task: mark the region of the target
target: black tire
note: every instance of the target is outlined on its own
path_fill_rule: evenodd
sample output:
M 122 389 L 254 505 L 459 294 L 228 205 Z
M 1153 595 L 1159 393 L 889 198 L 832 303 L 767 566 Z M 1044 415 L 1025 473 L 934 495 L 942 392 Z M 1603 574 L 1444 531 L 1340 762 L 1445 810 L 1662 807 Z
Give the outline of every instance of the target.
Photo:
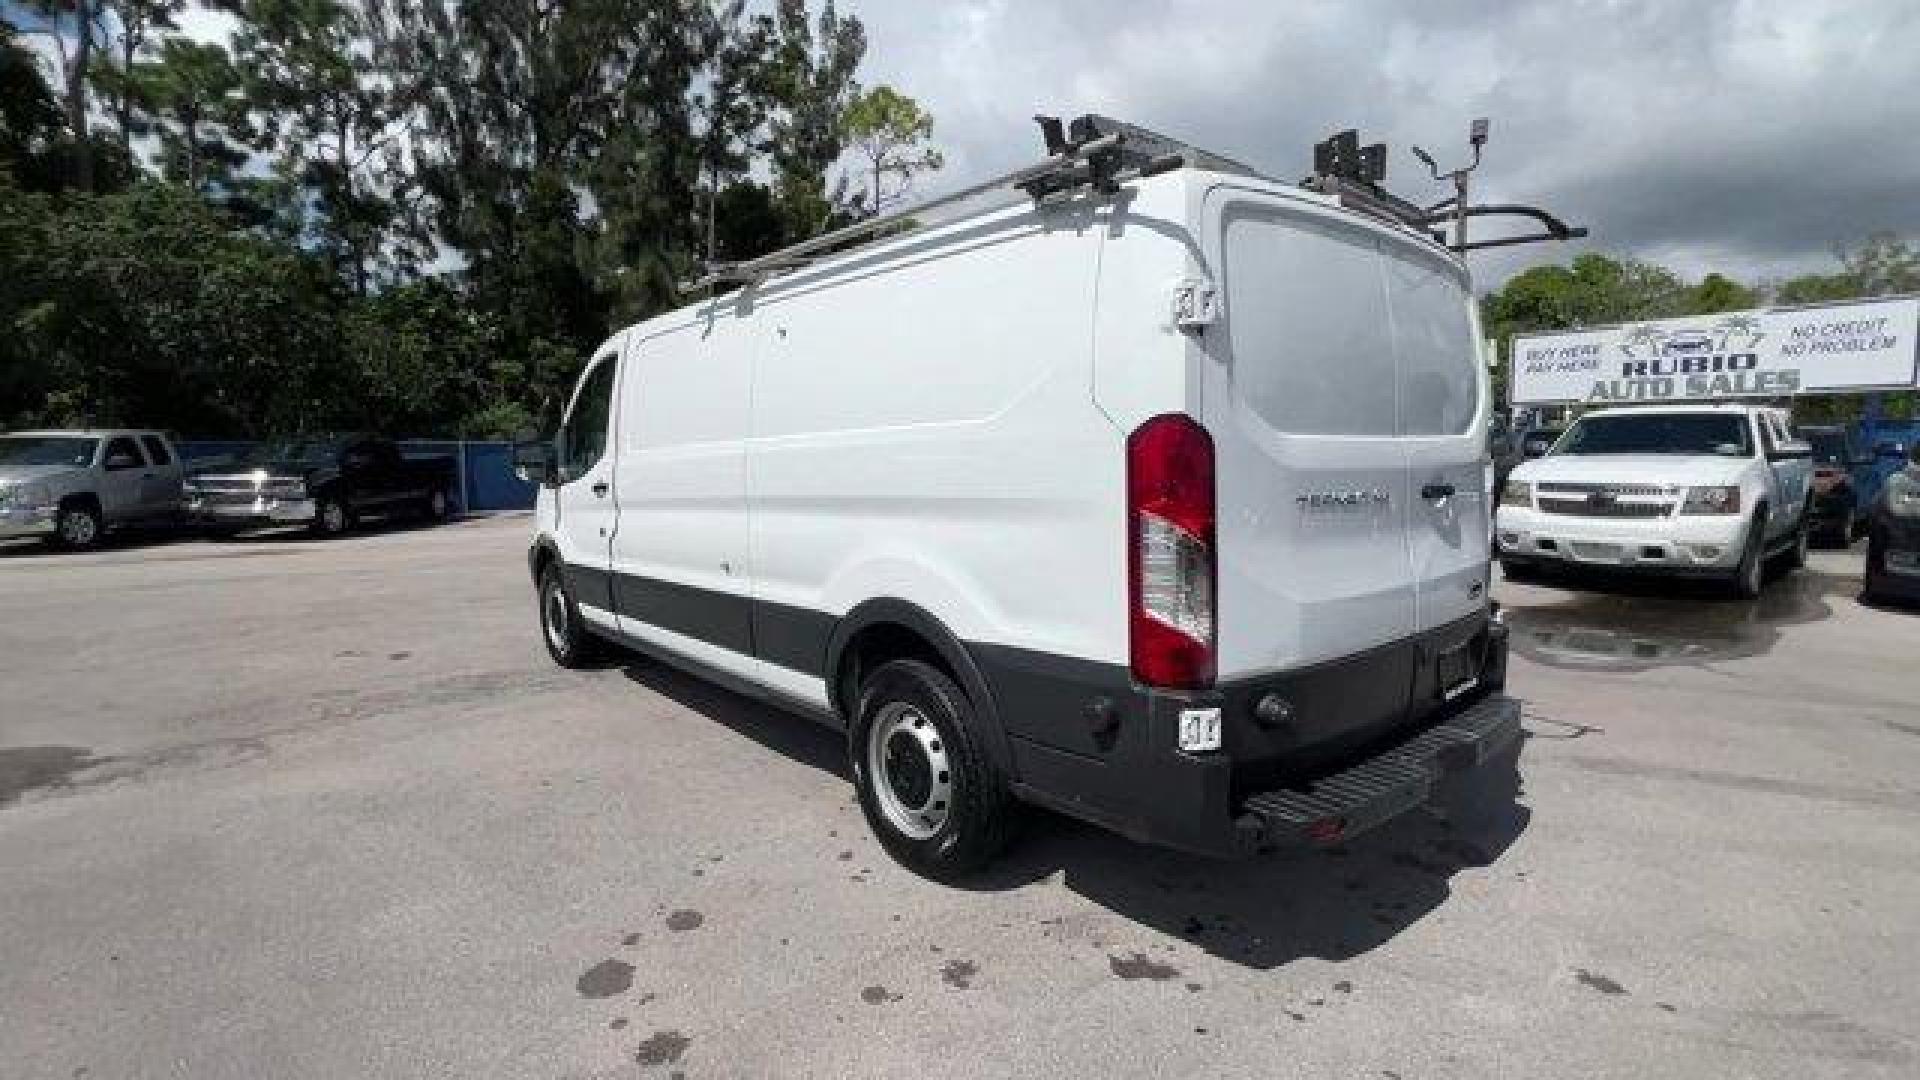
M 430 522 L 439 523 L 447 521 L 452 515 L 451 500 L 445 489 L 435 489 L 421 502 L 422 515 Z
M 565 576 L 558 560 L 548 564 L 542 573 L 538 589 L 538 612 L 542 640 L 555 663 L 564 668 L 575 669 L 589 666 L 604 654 L 604 644 L 588 631 L 565 581 Z
M 922 660 L 900 659 L 881 665 L 863 682 L 848 744 L 858 797 L 870 828 L 892 857 L 910 870 L 936 880 L 953 880 L 983 866 L 1002 851 L 1011 838 L 1017 810 L 1002 772 L 983 744 L 977 715 L 963 691 L 943 672 Z M 916 836 L 895 819 L 903 810 L 923 827 L 931 830 Z M 916 768 L 926 768 L 928 790 L 920 793 L 912 782 Z M 876 726 L 881 724 L 881 741 L 875 745 Z M 911 763 L 915 753 L 921 754 L 919 767 Z M 947 766 L 942 771 L 933 763 L 941 759 Z
M 1765 581 L 1765 514 L 1763 508 L 1756 512 L 1750 524 L 1749 531 L 1740 561 L 1728 583 L 1732 596 L 1742 600 L 1753 600 L 1758 598 L 1763 589 Z
M 334 497 L 323 497 L 316 501 L 314 519 L 310 528 L 315 534 L 323 536 L 338 536 L 352 529 L 356 522 L 356 517 L 350 507 L 343 501 Z
M 105 533 L 104 521 L 98 508 L 88 502 L 76 500 L 60 506 L 55 519 L 55 531 L 50 539 L 54 546 L 71 551 L 89 550 L 98 547 Z
M 1532 563 L 1516 559 L 1504 559 L 1500 559 L 1501 575 L 1504 580 L 1519 583 L 1526 583 L 1538 581 L 1540 577 L 1539 568 Z
M 1796 570 L 1806 567 L 1811 529 L 1810 509 L 1803 511 L 1791 545 L 1780 554 L 1780 566 L 1785 570 Z
M 1883 600 L 1887 594 L 1884 585 L 1884 543 L 1878 531 L 1869 529 L 1863 579 L 1862 599 L 1871 602 Z

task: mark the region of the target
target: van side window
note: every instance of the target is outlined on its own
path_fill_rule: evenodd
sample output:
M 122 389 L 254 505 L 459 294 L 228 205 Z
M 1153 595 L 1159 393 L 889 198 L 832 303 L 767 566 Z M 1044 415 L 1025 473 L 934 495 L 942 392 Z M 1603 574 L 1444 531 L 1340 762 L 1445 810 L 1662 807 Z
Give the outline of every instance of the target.
M 609 357 L 599 363 L 584 384 L 562 431 L 562 465 L 568 478 L 577 478 L 586 474 L 599 462 L 606 449 L 616 359 Z

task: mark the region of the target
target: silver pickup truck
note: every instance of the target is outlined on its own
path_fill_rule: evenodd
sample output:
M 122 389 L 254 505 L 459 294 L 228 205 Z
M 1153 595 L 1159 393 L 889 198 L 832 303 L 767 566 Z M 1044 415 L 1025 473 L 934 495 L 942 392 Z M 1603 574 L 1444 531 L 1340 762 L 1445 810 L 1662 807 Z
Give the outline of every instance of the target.
M 65 548 L 84 549 L 97 545 L 108 529 L 131 525 L 176 521 L 181 513 L 182 466 L 175 448 L 162 432 L 137 429 L 102 429 L 98 430 L 46 430 L 0 434 L 0 540 L 35 535 Z

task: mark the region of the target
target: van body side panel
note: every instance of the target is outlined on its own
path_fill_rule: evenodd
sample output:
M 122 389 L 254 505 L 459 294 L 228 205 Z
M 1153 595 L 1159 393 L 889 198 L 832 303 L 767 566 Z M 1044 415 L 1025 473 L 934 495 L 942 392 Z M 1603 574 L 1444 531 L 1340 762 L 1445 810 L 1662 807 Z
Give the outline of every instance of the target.
M 636 333 L 630 341 L 623 369 L 616 443 L 619 456 L 615 484 L 620 518 L 612 542 L 612 591 L 621 632 L 644 639 L 655 630 L 714 647 L 720 652 L 697 658 L 745 677 L 753 675 L 752 594 L 743 446 L 748 418 L 753 337 L 751 324 L 735 317 L 730 304 L 715 304 L 692 324 L 649 335 Z
M 748 466 L 758 639 L 763 657 L 804 670 L 823 663 L 831 624 L 813 613 L 839 617 L 868 599 L 892 597 L 920 606 L 965 642 L 1008 643 L 1069 656 L 1123 661 L 1126 641 L 1112 621 L 1125 592 L 1119 500 L 1123 437 L 1091 404 L 1090 320 L 1101 234 L 1087 209 L 1071 205 L 1042 211 L 1024 205 L 889 245 L 831 268 L 798 272 L 750 293 L 764 336 L 756 367 Z M 1071 724 L 1073 718 L 1011 714 L 1006 726 L 1042 739 L 1061 736 L 1025 726 Z

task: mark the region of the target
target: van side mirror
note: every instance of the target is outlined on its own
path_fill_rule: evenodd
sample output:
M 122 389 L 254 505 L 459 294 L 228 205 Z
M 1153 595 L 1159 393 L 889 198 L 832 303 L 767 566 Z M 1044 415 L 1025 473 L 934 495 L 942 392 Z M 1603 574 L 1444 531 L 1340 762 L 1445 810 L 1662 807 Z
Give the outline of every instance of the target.
M 515 443 L 513 451 L 513 460 L 515 473 L 525 482 L 543 486 L 552 482 L 556 477 L 557 449 L 553 440 L 533 439 Z

